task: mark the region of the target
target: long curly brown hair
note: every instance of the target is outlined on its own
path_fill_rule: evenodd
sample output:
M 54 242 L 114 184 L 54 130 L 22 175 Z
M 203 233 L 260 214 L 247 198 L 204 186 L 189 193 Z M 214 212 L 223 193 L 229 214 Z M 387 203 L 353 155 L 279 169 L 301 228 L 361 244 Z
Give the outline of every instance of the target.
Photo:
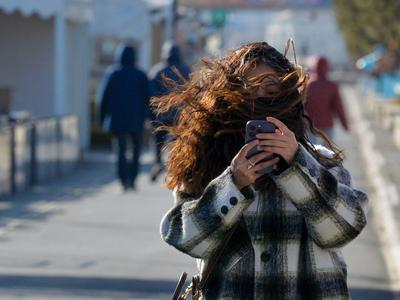
M 179 116 L 172 126 L 161 126 L 158 130 L 167 130 L 175 139 L 167 147 L 169 154 L 167 165 L 166 186 L 170 189 L 178 188 L 182 192 L 194 195 L 200 195 L 209 182 L 220 174 L 229 166 L 233 158 L 245 143 L 245 124 L 250 119 L 263 119 L 267 116 L 273 116 L 285 123 L 288 128 L 294 132 L 297 140 L 313 154 L 323 165 L 333 165 L 341 163 L 343 159 L 342 152 L 320 131 L 313 126 L 303 107 L 308 75 L 298 66 L 293 64 L 281 53 L 264 41 L 245 45 L 222 56 L 214 59 L 203 59 L 200 68 L 191 75 L 190 79 L 182 84 L 176 84 L 166 78 L 166 84 L 175 87 L 170 94 L 150 100 L 155 113 L 164 113 L 172 109 L 179 110 Z M 329 149 L 334 152 L 332 158 L 321 155 L 307 137 L 308 130 L 323 138 Z M 276 86 L 271 97 L 255 97 L 258 89 L 266 80 Z M 247 74 L 260 64 L 266 64 L 274 70 L 249 79 Z

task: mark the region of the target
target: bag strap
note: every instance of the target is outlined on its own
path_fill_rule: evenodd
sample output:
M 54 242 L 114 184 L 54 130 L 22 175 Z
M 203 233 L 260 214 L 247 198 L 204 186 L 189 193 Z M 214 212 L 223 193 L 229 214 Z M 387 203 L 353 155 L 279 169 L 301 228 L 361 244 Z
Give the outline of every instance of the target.
M 234 233 L 236 231 L 240 224 L 240 219 L 228 233 L 223 242 L 212 257 L 207 265 L 206 269 L 201 277 L 201 279 L 199 283 L 198 284 L 198 290 L 202 290 L 206 284 L 212 272 L 225 249 Z
M 187 277 L 187 273 L 185 272 L 184 271 L 181 275 L 181 276 L 175 289 L 174 293 L 172 297 L 172 300 L 176 300 L 180 298 L 179 297 L 181 293 L 181 291 L 185 283 Z

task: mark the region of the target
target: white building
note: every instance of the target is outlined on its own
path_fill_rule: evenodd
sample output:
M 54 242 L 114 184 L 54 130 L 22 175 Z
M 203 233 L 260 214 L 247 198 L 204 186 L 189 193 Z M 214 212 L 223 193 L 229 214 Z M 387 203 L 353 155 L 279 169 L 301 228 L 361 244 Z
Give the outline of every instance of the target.
M 80 117 L 80 132 L 85 133 L 88 129 L 84 118 L 87 114 L 87 106 L 83 104 L 87 97 L 87 84 L 89 65 L 89 27 L 91 16 L 90 0 L 0 0 L 0 39 L 1 43 L 0 52 L 0 89 L 10 97 L 10 110 L 25 111 L 30 113 L 32 117 L 43 117 L 73 113 Z M 82 139 L 83 146 L 87 137 L 83 133 Z
M 145 70 L 150 69 L 152 49 L 150 7 L 146 0 L 0 0 L 0 101 L 10 101 L 10 111 L 27 111 L 34 118 L 67 114 L 77 114 L 80 122 L 80 142 L 82 150 L 87 147 L 89 139 L 89 79 L 93 71 L 96 59 L 96 46 L 106 47 L 111 52 L 118 43 L 125 41 L 131 42 L 137 47 L 138 65 Z
M 117 42 L 129 40 L 137 47 L 138 61 L 138 65 L 145 70 L 149 69 L 151 61 L 151 21 L 149 7 L 145 1 L 139 0 L 95 0 L 93 3 L 93 10 L 94 18 L 91 27 L 91 35 L 93 39 L 101 39 Z
M 333 66 L 340 67 L 346 67 L 350 61 L 341 33 L 338 28 L 333 10 L 328 7 L 322 7 L 318 8 L 290 8 L 282 10 L 253 9 L 241 10 L 234 10 L 230 12 L 224 31 L 224 49 L 230 49 L 244 43 L 258 41 L 266 41 L 277 48 L 279 50 L 283 51 L 286 45 L 288 38 L 292 37 L 295 42 L 297 56 L 300 60 L 300 64 L 308 64 L 308 58 L 317 55 L 325 55 L 331 62 Z M 294 52 L 290 50 L 291 58 Z

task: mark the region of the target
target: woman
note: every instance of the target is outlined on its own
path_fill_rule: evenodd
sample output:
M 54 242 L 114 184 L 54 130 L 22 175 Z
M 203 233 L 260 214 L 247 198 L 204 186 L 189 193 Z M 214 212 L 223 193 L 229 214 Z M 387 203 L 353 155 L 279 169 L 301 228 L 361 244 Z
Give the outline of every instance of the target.
M 346 281 L 346 267 L 339 249 L 356 237 L 366 225 L 365 209 L 368 196 L 352 188 L 349 173 L 342 165 L 342 153 L 327 140 L 328 148 L 311 144 L 307 139 L 306 132 L 310 130 L 318 134 L 304 114 L 303 106 L 306 77 L 297 66 L 293 65 L 278 51 L 266 43 L 253 43 L 241 47 L 214 61 L 205 61 L 204 67 L 185 84 L 170 95 L 153 100 L 160 113 L 179 106 L 182 112 L 176 125 L 167 129 L 177 138 L 170 146 L 166 183 L 167 187 L 174 191 L 175 205 L 164 217 L 161 223 L 161 235 L 165 241 L 179 250 L 199 260 L 200 273 L 235 224 L 239 224 L 224 250 L 206 284 L 202 295 L 207 299 L 349 299 Z M 249 119 L 266 119 L 277 126 L 276 134 L 258 134 L 256 140 L 244 145 L 245 125 Z M 247 159 L 245 154 L 256 144 L 265 152 Z M 274 166 L 273 174 L 261 175 L 256 172 L 268 166 Z M 259 162 L 275 153 L 275 158 L 266 162 Z

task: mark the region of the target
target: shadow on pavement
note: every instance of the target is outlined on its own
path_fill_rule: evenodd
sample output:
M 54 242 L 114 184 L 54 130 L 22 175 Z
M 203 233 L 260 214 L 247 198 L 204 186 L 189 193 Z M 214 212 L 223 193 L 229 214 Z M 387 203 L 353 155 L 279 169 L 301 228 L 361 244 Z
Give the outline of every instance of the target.
M 125 297 L 149 297 L 166 296 L 171 295 L 176 285 L 176 281 L 157 279 L 148 280 L 129 278 L 86 277 L 57 276 L 0 274 L 0 289 L 3 295 L 9 293 L 13 294 L 13 291 L 20 293 L 27 292 L 34 294 L 59 295 L 67 295 L 72 297 L 83 296 L 110 297 L 111 294 L 119 294 Z M 384 290 L 361 288 L 351 288 L 351 296 L 353 300 L 373 300 L 394 300 L 396 299 L 392 292 Z
M 350 288 L 351 299 L 354 300 L 398 300 L 400 295 L 396 296 L 393 292 L 385 290 L 372 289 L 362 288 L 352 288 L 351 290 Z
M 23 293 L 51 295 L 67 295 L 72 297 L 83 296 L 89 296 L 110 297 L 111 294 L 120 294 L 121 296 L 128 297 L 151 297 L 172 295 L 175 288 L 176 282 L 168 280 L 149 280 L 125 278 L 89 277 L 50 276 L 0 274 L 0 293 L 3 295 L 8 294 Z
M 6 227 L 11 220 L 33 220 L 44 221 L 53 215 L 62 213 L 62 210 L 58 209 L 47 210 L 42 208 L 38 208 L 38 204 L 44 204 L 48 202 L 73 201 L 78 201 L 87 196 L 97 192 L 104 186 L 116 180 L 116 174 L 114 157 L 111 152 L 92 152 L 87 154 L 85 161 L 79 164 L 71 173 L 59 178 L 50 180 L 44 184 L 33 186 L 29 190 L 12 195 L 0 202 L 0 229 Z M 148 172 L 151 168 L 150 164 L 143 163 L 140 171 L 144 173 Z

